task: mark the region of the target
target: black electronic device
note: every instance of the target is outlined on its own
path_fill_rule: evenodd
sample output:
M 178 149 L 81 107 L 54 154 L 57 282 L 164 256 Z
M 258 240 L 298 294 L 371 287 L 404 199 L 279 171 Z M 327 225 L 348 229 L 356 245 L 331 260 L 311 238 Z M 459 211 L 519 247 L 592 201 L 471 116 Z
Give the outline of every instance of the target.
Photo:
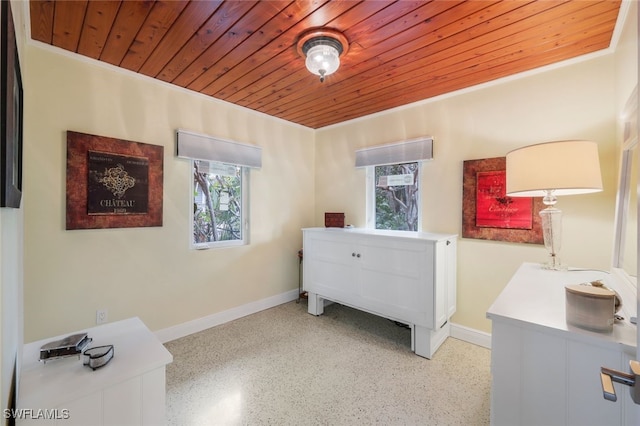
M 45 362 L 49 360 L 54 359 L 72 356 L 80 356 L 82 352 L 89 344 L 92 340 L 87 333 L 80 333 L 71 335 L 59 340 L 48 343 L 42 346 L 40 350 L 40 361 Z

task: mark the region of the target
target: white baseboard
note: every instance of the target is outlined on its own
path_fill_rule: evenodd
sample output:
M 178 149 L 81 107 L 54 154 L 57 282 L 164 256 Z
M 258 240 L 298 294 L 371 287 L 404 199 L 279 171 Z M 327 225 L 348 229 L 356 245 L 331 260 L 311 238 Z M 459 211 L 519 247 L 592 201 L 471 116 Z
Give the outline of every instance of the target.
M 298 290 L 294 289 L 287 292 L 230 309 L 160 330 L 156 331 L 155 334 L 162 343 L 164 343 L 202 331 L 243 317 L 267 309 L 298 299 Z M 490 349 L 491 349 L 491 334 L 453 323 L 450 323 L 450 336 L 463 341 Z
M 281 294 L 260 300 L 190 321 L 160 330 L 156 331 L 155 334 L 162 343 L 164 343 L 223 324 L 236 319 L 295 300 L 298 298 L 298 288 Z
M 450 336 L 457 339 L 489 349 L 491 349 L 491 334 L 470 328 L 460 325 L 452 323 L 450 331 Z

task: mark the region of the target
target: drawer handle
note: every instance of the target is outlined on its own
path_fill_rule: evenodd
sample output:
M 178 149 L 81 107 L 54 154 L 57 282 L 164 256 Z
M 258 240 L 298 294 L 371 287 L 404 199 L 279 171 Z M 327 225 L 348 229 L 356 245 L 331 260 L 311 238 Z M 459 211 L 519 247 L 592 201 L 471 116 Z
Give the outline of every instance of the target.
M 361 257 L 361 254 L 358 253 L 356 257 L 359 258 Z
M 355 251 L 353 254 L 352 252 L 352 257 L 355 257 L 356 255 Z

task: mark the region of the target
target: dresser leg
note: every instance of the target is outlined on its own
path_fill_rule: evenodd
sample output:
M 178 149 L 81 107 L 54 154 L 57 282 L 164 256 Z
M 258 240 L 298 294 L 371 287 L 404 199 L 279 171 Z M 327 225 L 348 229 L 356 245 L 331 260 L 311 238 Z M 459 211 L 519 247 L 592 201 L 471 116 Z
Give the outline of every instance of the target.
M 412 345 L 412 350 L 418 355 L 428 359 L 431 359 L 436 351 L 450 334 L 450 327 L 447 322 L 444 326 L 437 330 L 433 330 L 428 328 L 417 325 L 412 325 L 411 329 Z
M 412 348 L 415 354 L 426 358 L 431 360 L 432 354 L 431 347 L 430 334 L 431 330 L 427 328 L 417 325 L 412 325 L 412 331 L 411 335 L 412 339 Z
M 314 293 L 308 292 L 308 313 L 314 315 L 318 316 L 323 314 L 324 310 L 324 299 L 318 295 Z

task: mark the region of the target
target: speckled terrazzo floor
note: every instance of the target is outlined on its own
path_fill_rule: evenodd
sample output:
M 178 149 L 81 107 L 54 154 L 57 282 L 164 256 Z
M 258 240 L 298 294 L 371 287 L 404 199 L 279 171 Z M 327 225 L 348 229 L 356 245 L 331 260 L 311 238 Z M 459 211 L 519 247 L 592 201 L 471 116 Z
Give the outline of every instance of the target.
M 306 302 L 291 302 L 165 344 L 175 361 L 167 367 L 167 424 L 173 425 L 489 425 L 490 389 L 490 350 L 449 337 L 430 361 L 415 355 L 410 351 L 410 331 L 388 320 L 335 304 L 326 307 L 324 316 L 316 317 L 308 314 Z

